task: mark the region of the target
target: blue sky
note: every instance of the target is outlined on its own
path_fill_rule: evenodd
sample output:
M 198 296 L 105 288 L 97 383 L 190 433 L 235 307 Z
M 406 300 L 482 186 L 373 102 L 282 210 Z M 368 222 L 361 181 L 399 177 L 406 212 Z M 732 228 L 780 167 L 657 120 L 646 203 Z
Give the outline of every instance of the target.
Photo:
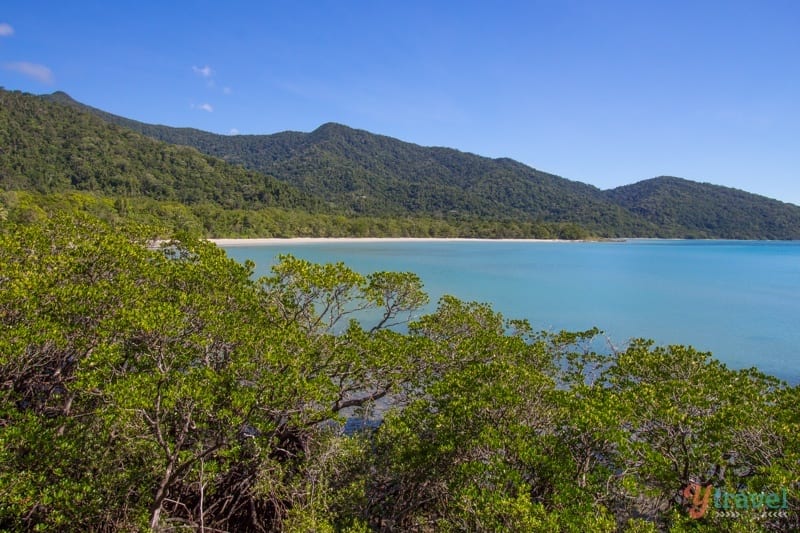
M 490 157 L 510 157 L 547 172 L 608 188 L 664 174 L 736 187 L 800 205 L 800 2 L 763 0 L 625 1 L 531 0 L 522 2 L 346 1 L 76 1 L 4 0 L 0 8 L 0 86 L 40 94 L 62 89 L 84 103 L 144 122 L 193 127 L 218 133 L 272 133 L 285 130 L 310 131 L 329 120 L 424 145 L 448 146 Z

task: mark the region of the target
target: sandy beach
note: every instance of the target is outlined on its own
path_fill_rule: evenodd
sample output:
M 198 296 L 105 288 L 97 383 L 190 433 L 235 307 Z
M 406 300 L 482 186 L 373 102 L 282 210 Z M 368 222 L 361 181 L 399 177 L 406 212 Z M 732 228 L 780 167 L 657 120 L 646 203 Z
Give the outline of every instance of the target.
M 415 238 L 373 237 L 357 238 L 353 237 L 333 238 L 320 238 L 300 237 L 298 238 L 231 238 L 207 239 L 211 242 L 223 247 L 246 246 L 291 245 L 306 244 L 339 243 L 346 244 L 350 243 L 403 242 L 527 242 L 534 243 L 579 242 L 575 241 L 550 239 L 490 239 L 468 238 Z

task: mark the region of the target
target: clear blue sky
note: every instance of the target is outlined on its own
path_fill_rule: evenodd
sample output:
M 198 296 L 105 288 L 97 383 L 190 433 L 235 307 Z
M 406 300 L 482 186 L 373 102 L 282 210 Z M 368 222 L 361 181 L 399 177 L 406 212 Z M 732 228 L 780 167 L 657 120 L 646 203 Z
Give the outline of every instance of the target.
M 141 121 L 198 128 L 219 133 L 272 133 L 285 130 L 310 131 L 329 120 L 424 145 L 448 146 L 491 157 L 511 157 L 539 169 L 607 188 L 665 174 L 735 187 L 800 204 L 800 2 L 794 0 L 648 1 L 553 0 L 512 2 L 358 1 L 70 1 L 4 0 L 0 6 L 0 86 L 39 94 L 61 89 L 84 103 Z

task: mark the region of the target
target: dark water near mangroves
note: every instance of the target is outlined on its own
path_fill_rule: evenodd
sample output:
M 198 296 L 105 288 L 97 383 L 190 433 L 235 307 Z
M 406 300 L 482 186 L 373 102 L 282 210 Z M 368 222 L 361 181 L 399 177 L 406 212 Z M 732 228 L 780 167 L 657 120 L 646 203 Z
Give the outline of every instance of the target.
M 527 318 L 536 330 L 581 330 L 597 326 L 619 347 L 632 337 L 652 338 L 659 344 L 687 344 L 709 352 L 733 369 L 753 366 L 795 384 L 800 383 L 800 242 L 645 240 L 631 240 L 623 242 L 534 242 L 488 241 L 323 243 L 225 247 L 230 256 L 238 260 L 251 259 L 256 262 L 258 276 L 267 274 L 278 253 L 287 253 L 316 262 L 342 262 L 362 273 L 384 270 L 416 272 L 422 279 L 433 302 L 426 311 L 432 311 L 438 298 L 444 294 L 490 303 L 507 318 Z

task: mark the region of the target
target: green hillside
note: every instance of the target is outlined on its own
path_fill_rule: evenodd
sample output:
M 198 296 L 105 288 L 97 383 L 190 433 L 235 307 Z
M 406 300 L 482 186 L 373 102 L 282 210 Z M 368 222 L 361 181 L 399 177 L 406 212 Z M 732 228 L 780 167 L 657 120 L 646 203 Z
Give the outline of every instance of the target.
M 672 177 L 660 177 L 606 191 L 608 198 L 658 226 L 664 235 L 703 238 L 762 239 L 800 239 L 800 207 L 735 189 Z
M 209 237 L 344 237 L 385 237 L 587 238 L 586 230 L 574 224 L 505 218 L 501 219 L 480 218 L 471 214 L 460 217 L 434 217 L 421 212 L 392 217 L 385 213 L 363 214 L 336 205 L 262 173 L 242 168 L 192 148 L 158 141 L 106 121 L 61 93 L 47 98 L 0 90 L 0 219 L 27 223 L 61 212 L 84 212 L 111 222 L 124 219 L 164 228 L 166 234 L 177 229 Z
M 441 217 L 474 216 L 498 220 L 511 219 L 575 222 L 602 236 L 785 239 L 800 239 L 800 207 L 734 189 L 669 177 L 655 178 L 607 191 L 536 170 L 510 159 L 491 159 L 446 148 L 427 148 L 329 122 L 311 133 L 285 132 L 269 135 L 218 135 L 193 129 L 151 125 L 124 118 L 80 104 L 62 92 L 46 98 L 94 112 L 108 121 L 169 143 L 192 146 L 203 152 L 273 176 L 310 194 L 323 196 L 351 213 L 390 214 L 424 214 Z
M 127 129 L 109 124 L 91 114 L 18 92 L 0 91 L 0 187 L 7 190 L 28 190 L 43 193 L 55 193 L 77 190 L 134 198 L 139 197 L 190 204 L 209 202 L 226 208 L 283 207 L 315 209 L 320 203 L 288 185 L 268 176 L 227 164 L 191 148 L 158 142 Z
M 310 133 L 286 132 L 269 135 L 219 135 L 192 129 L 145 124 L 86 106 L 60 92 L 40 97 L 0 90 L 0 187 L 6 190 L 20 190 L 42 195 L 83 191 L 112 198 L 138 198 L 143 202 L 172 202 L 174 206 L 149 210 L 189 221 L 181 224 L 211 235 L 267 236 L 272 235 L 361 236 L 536 237 L 580 238 L 585 236 L 766 239 L 800 239 L 800 207 L 742 191 L 665 176 L 607 191 L 542 172 L 507 158 L 492 159 L 441 147 L 425 147 L 329 122 Z M 289 216 L 274 209 L 290 210 Z
M 507 158 L 492 159 L 447 148 L 425 147 L 329 122 L 310 133 L 284 132 L 271 135 L 217 135 L 188 128 L 176 128 L 146 124 L 110 114 L 76 102 L 64 93 L 56 93 L 46 98 L 94 113 L 108 121 L 162 141 L 194 147 L 203 152 L 275 177 L 311 195 L 323 197 L 332 202 L 332 207 L 347 213 L 386 216 L 426 215 L 435 217 L 560 222 L 575 223 L 603 236 L 649 235 L 656 231 L 655 226 L 608 201 L 596 187 L 539 171 Z

